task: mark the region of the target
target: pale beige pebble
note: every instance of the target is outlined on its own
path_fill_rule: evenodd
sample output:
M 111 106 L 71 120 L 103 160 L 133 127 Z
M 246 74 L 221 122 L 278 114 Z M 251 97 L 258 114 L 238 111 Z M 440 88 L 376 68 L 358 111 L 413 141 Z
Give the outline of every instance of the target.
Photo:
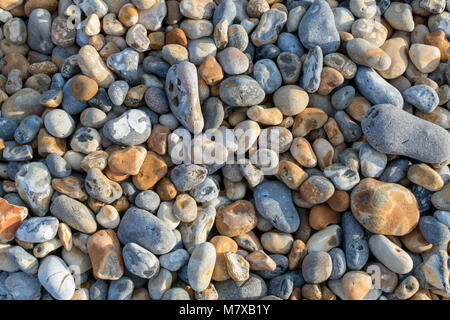
M 295 159 L 301 165 L 308 168 L 312 168 L 316 166 L 317 162 L 317 158 L 309 142 L 305 138 L 301 137 L 296 137 L 293 141 L 290 148 L 290 152 Z
M 274 271 L 276 268 L 276 264 L 274 260 L 270 257 L 262 250 L 258 250 L 253 252 L 252 252 L 246 256 L 246 260 L 249 262 L 250 266 L 250 270 L 257 271 L 263 271 L 265 270 L 270 271 Z
M 285 255 L 289 253 L 291 249 L 293 241 L 294 240 L 291 234 L 287 233 L 279 232 L 266 232 L 261 235 L 261 242 L 264 249 L 274 254 L 281 254 Z
M 162 202 L 159 207 L 157 214 L 157 216 L 161 221 L 165 222 L 168 227 L 172 230 L 176 229 L 176 228 L 180 223 L 181 221 L 173 214 L 172 209 L 172 202 Z
M 83 74 L 96 81 L 99 86 L 104 88 L 108 88 L 112 83 L 115 79 L 114 74 L 108 69 L 98 53 L 95 48 L 89 45 L 84 45 L 78 53 L 78 64 Z
M 285 160 L 281 160 L 278 164 L 278 171 L 276 176 L 279 179 L 291 189 L 296 191 L 304 181 L 308 178 L 308 174 L 298 165 L 291 161 Z
M 402 244 L 410 251 L 417 254 L 420 254 L 429 250 L 433 247 L 433 245 L 427 242 L 423 236 L 418 225 L 416 228 L 409 233 L 401 237 L 400 238 Z
M 238 152 L 244 152 L 250 149 L 256 141 L 261 131 L 260 127 L 257 122 L 250 120 L 246 120 L 239 123 L 235 126 L 233 131 L 237 141 L 238 145 Z
M 117 210 L 117 209 L 110 205 L 104 205 L 97 214 L 96 217 L 96 221 L 103 227 L 109 229 L 114 229 L 119 225 L 120 221 L 120 216 Z
M 72 233 L 70 227 L 66 224 L 62 222 L 60 222 L 58 228 L 58 237 L 60 241 L 66 250 L 69 251 L 71 250 L 73 244 L 72 237 Z
M 321 138 L 317 138 L 313 143 L 313 149 L 316 156 L 319 167 L 323 170 L 326 167 L 332 164 L 333 157 L 334 153 L 334 149 L 330 142 L 325 139 Z
M 249 276 L 250 265 L 248 261 L 242 256 L 238 253 L 230 252 L 225 252 L 224 255 L 226 264 L 227 272 L 231 278 L 235 281 L 244 281 L 250 278 L 250 274 Z
M 302 297 L 308 300 L 321 300 L 322 298 L 322 292 L 320 286 L 317 284 L 311 284 L 307 283 L 306 285 L 305 283 L 301 289 L 301 291 Z
M 373 68 L 377 70 L 387 70 L 391 65 L 391 59 L 389 55 L 380 48 L 377 47 L 370 42 L 364 39 L 360 38 L 356 38 L 349 41 L 346 46 L 347 52 L 351 59 L 358 64 L 364 65 Z
M 304 111 L 307 106 L 309 102 L 309 97 L 306 91 L 305 91 L 300 87 L 296 85 L 287 85 L 281 87 L 277 89 L 273 95 L 273 101 L 275 106 L 286 116 L 294 116 Z
M 412 182 L 430 191 L 438 191 L 444 186 L 444 182 L 441 176 L 433 169 L 429 165 L 423 164 L 416 164 L 409 167 L 407 175 L 408 179 Z
M 322 110 L 317 108 L 311 107 L 307 107 L 304 111 L 297 115 L 294 120 L 294 124 L 292 128 L 292 133 L 294 137 L 303 137 L 313 130 L 321 128 L 325 124 L 328 119 L 328 115 Z
M 351 31 L 354 37 L 358 38 L 362 38 L 368 41 L 374 45 L 374 46 L 379 47 L 385 42 L 388 34 L 387 28 L 381 23 L 374 18 L 368 19 L 363 18 L 357 20 L 352 24 Z
M 439 48 L 432 46 L 421 44 L 413 44 L 409 50 L 409 56 L 411 60 L 414 65 L 420 72 L 425 73 L 429 73 L 435 70 L 439 67 L 440 61 L 440 53 Z
M 384 17 L 391 27 L 397 30 L 412 32 L 414 29 L 415 24 L 414 24 L 412 8 L 409 4 L 405 3 L 397 2 L 392 2 L 388 9 L 384 12 Z
M 283 119 L 283 115 L 278 108 L 266 108 L 260 105 L 256 105 L 249 108 L 246 113 L 249 119 L 250 119 L 264 125 L 277 125 L 281 123 Z
M 379 70 L 379 74 L 386 79 L 393 79 L 398 77 L 402 75 L 406 71 L 408 64 L 408 44 L 403 38 L 398 37 L 387 40 L 380 48 L 391 58 L 391 65 L 385 70 Z
M 351 300 L 361 300 L 368 293 L 372 286 L 372 281 L 371 277 L 367 273 L 360 271 L 349 271 L 343 276 L 341 281 L 342 289 L 344 295 L 346 299 Z
M 240 200 L 244 198 L 246 194 L 247 188 L 247 183 L 244 181 L 234 182 L 224 178 L 223 183 L 224 183 L 225 191 L 227 198 L 231 200 Z
M 333 146 L 337 146 L 343 143 L 344 143 L 344 137 L 337 123 L 334 119 L 335 118 L 329 118 L 323 127 L 327 136 L 328 140 Z
M 172 207 L 172 211 L 173 215 L 183 222 L 191 222 L 195 220 L 197 216 L 197 204 L 195 200 L 191 196 L 187 194 L 178 194 Z

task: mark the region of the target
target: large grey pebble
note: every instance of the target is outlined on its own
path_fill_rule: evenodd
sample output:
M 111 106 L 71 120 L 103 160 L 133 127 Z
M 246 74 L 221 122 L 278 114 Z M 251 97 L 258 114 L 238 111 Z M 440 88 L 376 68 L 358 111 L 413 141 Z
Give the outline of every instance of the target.
M 269 182 L 264 182 L 257 186 L 254 191 L 254 195 L 256 208 L 261 215 L 268 220 L 277 229 L 283 232 L 291 233 L 296 231 L 300 225 L 300 221 L 299 216 L 294 206 L 290 189 L 287 188 L 283 183 L 276 181 L 267 181 Z
M 158 255 L 164 254 L 170 252 L 175 245 L 176 241 L 174 234 L 167 224 L 147 211 L 134 207 L 132 207 L 127 210 L 120 223 L 117 234 L 120 241 L 125 244 L 132 242 L 138 244 L 148 250 L 152 253 Z M 152 233 L 148 231 L 152 229 Z
M 142 278 L 149 279 L 155 276 L 159 271 L 159 263 L 158 259 L 155 255 L 144 248 L 135 243 L 127 243 L 123 248 L 123 254 L 122 254 L 125 266 L 131 273 L 138 276 Z

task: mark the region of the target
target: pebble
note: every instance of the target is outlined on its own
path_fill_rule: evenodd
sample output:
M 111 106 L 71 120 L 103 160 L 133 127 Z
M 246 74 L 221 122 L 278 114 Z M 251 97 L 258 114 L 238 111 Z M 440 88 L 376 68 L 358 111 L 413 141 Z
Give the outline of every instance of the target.
M 55 255 L 50 255 L 43 259 L 39 266 L 38 277 L 40 283 L 50 294 L 54 298 L 58 300 L 70 300 L 75 292 L 75 281 L 72 275 L 70 270 L 63 260 Z
M 125 267 L 129 271 L 133 274 L 141 278 L 150 279 L 154 278 L 158 273 L 160 269 L 160 263 L 155 255 L 150 252 L 136 243 L 131 242 L 126 244 L 123 248 L 123 259 Z
M 316 251 L 307 254 L 303 261 L 302 266 L 302 273 L 304 278 L 307 283 L 317 284 L 326 281 L 330 277 L 332 270 L 332 261 L 330 256 L 327 252 L 323 251 Z
M 216 260 L 216 252 L 214 247 L 210 242 L 205 242 L 200 244 L 196 246 L 190 257 L 188 265 L 188 277 L 189 283 L 194 290 L 198 292 L 205 290 L 208 286 L 213 272 Z
M 409 113 L 387 104 L 382 104 L 371 108 L 370 110 L 364 117 L 361 124 L 363 131 L 370 145 L 378 151 L 387 154 L 391 154 L 404 155 L 428 163 L 440 163 L 447 160 L 450 155 L 450 135 L 445 130 L 438 126 L 413 116 Z M 411 131 L 405 128 L 419 128 L 427 132 L 426 139 L 424 135 L 417 134 L 417 130 Z M 399 133 L 398 128 L 404 128 Z M 394 136 L 391 134 L 397 132 Z M 385 119 L 389 119 L 388 123 Z
M 436 245 L 440 245 L 445 244 L 450 240 L 450 235 L 448 227 L 444 224 L 438 221 L 435 217 L 429 216 L 422 216 L 419 221 L 419 227 L 424 239 L 429 243 Z
M 407 89 L 402 92 L 405 101 L 411 104 L 421 111 L 425 113 L 429 113 L 433 111 L 437 107 L 439 103 L 439 98 L 436 92 L 430 87 L 426 85 L 416 85 Z
M 146 211 L 135 207 L 130 207 L 125 213 L 121 220 L 117 234 L 120 241 L 124 244 L 133 242 L 150 251 L 151 253 L 159 255 L 170 252 L 175 245 L 175 238 L 174 234 L 165 222 L 162 221 Z M 153 229 L 156 233 L 147 233 L 147 229 Z
M 89 208 L 84 205 L 84 204 L 65 195 L 59 195 L 54 199 L 50 208 L 50 212 L 57 218 L 71 227 L 81 232 L 89 234 L 95 232 L 97 228 L 97 224 L 96 223 L 93 215 Z
M 149 118 L 143 111 L 135 109 L 127 111 L 118 117 L 107 121 L 103 127 L 102 132 L 108 139 L 121 145 L 138 145 L 145 142 L 149 138 L 151 131 L 151 123 Z
M 405 274 L 411 271 L 413 267 L 413 262 L 411 258 L 408 253 L 403 250 L 398 246 L 389 240 L 386 236 L 382 235 L 372 235 L 369 239 L 369 246 L 371 251 L 374 256 L 388 268 L 392 271 L 399 274 Z
M 368 230 L 375 233 L 379 233 L 387 235 L 395 235 L 400 236 L 411 232 L 416 225 L 419 219 L 419 213 L 416 199 L 412 193 L 406 188 L 398 184 L 381 182 L 371 178 L 366 178 L 352 191 L 351 198 L 351 209 L 356 219 Z
M 264 218 L 268 219 L 275 228 L 281 231 L 290 233 L 294 232 L 299 228 L 300 222 L 298 215 L 292 201 L 292 198 L 290 190 L 280 182 L 272 181 L 274 182 L 265 182 L 259 185 L 255 190 L 256 209 Z
M 252 32 L 251 37 L 252 42 L 255 46 L 259 47 L 266 44 L 272 44 L 276 42 L 278 38 L 280 32 L 283 28 L 286 23 L 287 19 L 287 14 L 280 10 L 270 9 L 263 13 L 257 26 L 255 30 Z
M 320 0 L 313 3 L 302 17 L 298 29 L 298 37 L 304 46 L 309 49 L 319 46 L 324 54 L 336 52 L 340 45 L 340 38 L 334 22 L 334 15 L 328 3 L 324 0 Z
M 262 59 L 253 65 L 253 75 L 255 79 L 267 95 L 268 94 L 272 94 L 281 86 L 282 82 L 282 78 L 281 74 L 276 65 L 272 60 L 268 59 Z

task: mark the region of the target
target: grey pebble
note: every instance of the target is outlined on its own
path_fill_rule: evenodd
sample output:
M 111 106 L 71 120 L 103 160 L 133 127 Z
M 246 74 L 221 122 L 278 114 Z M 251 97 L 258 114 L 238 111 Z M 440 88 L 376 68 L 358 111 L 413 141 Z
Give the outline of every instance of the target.
M 111 281 L 108 289 L 107 300 L 130 300 L 134 289 L 134 284 L 132 280 L 128 277 L 124 276 L 118 280 Z
M 342 219 L 343 243 L 343 249 L 345 253 L 346 264 L 350 270 L 361 270 L 364 266 L 368 260 L 369 254 L 369 248 L 366 236 L 365 235 L 364 229 L 359 223 L 353 216 L 351 212 L 347 211 L 342 216 L 341 221 Z
M 139 245 L 131 242 L 126 244 L 123 248 L 123 254 L 122 254 L 125 266 L 128 271 L 141 278 L 150 279 L 158 274 L 160 264 L 157 257 L 155 255 Z
M 279 71 L 275 62 L 269 59 L 261 59 L 256 62 L 253 67 L 253 76 L 254 78 L 265 92 L 265 94 L 271 94 L 275 92 L 282 84 L 282 77 Z
M 422 216 L 419 221 L 419 227 L 422 234 L 426 241 L 434 245 L 439 245 L 448 243 L 450 238 L 450 234 L 448 226 L 438 221 L 439 220 L 432 216 Z

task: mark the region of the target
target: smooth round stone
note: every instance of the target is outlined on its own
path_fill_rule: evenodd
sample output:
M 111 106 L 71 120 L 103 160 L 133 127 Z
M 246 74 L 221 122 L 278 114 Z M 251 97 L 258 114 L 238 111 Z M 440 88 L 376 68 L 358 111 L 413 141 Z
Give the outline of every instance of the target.
M 369 248 L 365 233 L 363 228 L 353 216 L 350 212 L 345 212 L 342 216 L 341 221 L 343 236 L 343 247 L 345 254 L 346 263 L 349 269 L 355 270 L 359 270 L 363 268 L 367 261 L 369 256 Z
M 367 66 L 373 68 L 377 70 L 387 70 L 391 65 L 391 58 L 384 51 L 365 39 L 360 38 L 356 38 L 347 42 L 346 46 L 347 52 L 349 56 L 355 63 Z
M 345 273 L 347 268 L 346 261 L 346 256 L 343 250 L 339 248 L 333 248 L 327 253 L 330 255 L 332 262 L 332 271 L 330 276 L 329 279 L 334 280 L 340 279 L 344 274 Z
M 75 122 L 71 116 L 65 111 L 60 109 L 56 109 L 47 113 L 44 119 L 44 123 L 45 127 L 50 134 L 55 137 L 60 138 L 66 138 L 70 136 L 73 132 L 75 128 Z
M 361 300 L 367 295 L 370 290 L 372 286 L 372 280 L 370 275 L 364 272 L 360 271 L 350 271 L 344 275 L 341 281 L 342 289 L 344 295 L 346 299 L 351 300 Z
M 246 75 L 231 76 L 220 83 L 219 93 L 221 100 L 230 106 L 240 106 L 238 107 L 251 106 L 256 105 L 262 102 L 265 96 L 265 92 L 261 87 L 256 80 Z
M 327 252 L 333 248 L 339 246 L 341 242 L 342 234 L 342 229 L 337 225 L 331 225 L 313 234 L 309 239 L 306 244 L 308 249 L 308 252 L 323 251 Z
M 72 275 L 70 270 L 63 260 L 58 257 L 53 255 L 49 255 L 41 261 L 39 268 L 38 275 L 38 279 L 41 284 L 51 295 L 53 297 L 58 300 L 70 300 L 75 292 L 75 281 Z
M 192 164 L 189 165 L 183 164 L 175 167 L 172 171 L 170 178 L 173 183 L 177 189 L 182 192 L 188 191 L 195 187 L 204 181 L 206 177 L 207 171 L 206 169 L 200 166 Z
M 149 138 L 151 131 L 151 123 L 149 117 L 142 111 L 133 109 L 127 111 L 118 117 L 110 120 L 105 124 L 102 130 L 103 134 L 110 140 L 121 145 L 138 145 L 145 142 Z
M 407 176 L 410 181 L 430 191 L 438 191 L 444 186 L 444 182 L 442 178 L 439 173 L 434 170 L 430 167 L 425 164 L 420 164 L 418 165 L 414 165 L 410 166 L 408 172 Z
M 437 47 L 423 44 L 419 44 L 415 43 L 416 44 L 412 44 L 409 50 L 409 56 L 412 62 L 417 69 L 419 71 L 423 73 L 431 73 L 439 67 L 440 59 L 440 52 Z
M 294 34 L 285 32 L 280 34 L 277 41 L 277 45 L 281 52 L 288 52 L 296 54 L 296 55 L 301 57 L 304 53 L 304 49 L 297 37 Z
M 448 196 L 450 188 L 450 184 L 448 183 L 439 191 L 434 193 L 431 197 L 431 201 L 433 205 L 436 209 L 450 211 L 450 202 L 448 198 Z
M 71 173 L 71 168 L 69 164 L 68 164 L 66 160 L 58 155 L 54 154 L 49 154 L 46 159 L 45 161 L 48 169 L 52 175 L 53 176 L 59 178 L 63 178 L 69 176 Z
M 74 115 L 79 113 L 85 109 L 88 105 L 87 101 L 78 100 L 73 96 L 70 89 L 70 85 L 73 79 L 69 79 L 65 84 L 63 88 L 63 96 L 62 107 L 65 111 L 71 115 Z
M 322 251 L 310 252 L 304 259 L 302 265 L 302 274 L 306 282 L 315 284 L 321 283 L 325 281 L 330 277 L 332 270 L 332 261 L 330 255 L 326 252 Z
M 191 300 L 191 299 L 188 293 L 185 289 L 181 288 L 172 288 L 168 290 L 167 290 L 162 297 L 161 300 Z
M 383 104 L 372 107 L 364 117 L 361 123 L 363 131 L 370 145 L 377 151 L 387 154 L 403 155 L 428 163 L 440 163 L 448 160 L 450 156 L 450 134 L 444 129 L 434 124 L 414 116 L 407 112 L 388 104 Z M 426 136 L 421 132 L 427 132 Z
M 155 87 L 152 87 L 148 88 L 145 94 L 145 101 L 148 107 L 153 111 L 158 113 L 159 114 L 163 114 L 169 112 L 169 105 L 166 96 L 164 92 L 165 91 L 160 88 Z
M 448 211 L 438 210 L 434 212 L 433 216 L 440 222 L 450 228 L 450 212 Z
M 233 47 L 229 47 L 220 52 L 217 56 L 218 61 L 220 64 L 224 72 L 231 75 L 236 75 L 241 74 L 247 71 L 249 66 L 249 60 L 245 54 L 238 49 Z
M 300 187 L 300 193 L 303 199 L 312 204 L 318 204 L 326 202 L 334 193 L 335 189 L 332 183 L 326 178 L 322 176 L 310 176 Z
M 190 190 L 189 193 L 197 202 L 202 203 L 210 201 L 216 198 L 219 194 L 219 188 L 213 178 L 207 177 L 204 181 Z
M 12 120 L 5 118 L 0 118 L 0 138 L 6 141 L 14 138 L 16 129 L 17 129 L 17 123 Z M 36 116 L 36 117 L 40 119 L 40 118 Z
M 129 90 L 129 86 L 127 82 L 123 80 L 119 80 L 113 82 L 108 89 L 108 95 L 112 103 L 116 105 L 122 105 L 126 98 L 127 94 Z
M 202 38 L 189 41 L 188 44 L 189 59 L 192 63 L 196 65 L 200 65 L 207 56 L 216 56 L 217 49 L 213 39 L 208 37 L 204 37 L 206 38 Z
M 36 115 L 32 115 L 22 120 L 15 130 L 14 133 L 14 140 L 20 144 L 25 144 L 31 142 L 37 135 L 39 131 L 43 124 L 42 119 Z M 3 120 L 6 122 L 12 120 L 5 119 L 0 119 L 0 126 L 4 131 L 9 130 L 9 125 L 6 123 L 2 123 Z M 12 138 L 9 133 L 3 134 L 1 131 L 0 134 L 1 138 L 5 140 L 9 140 Z M 15 123 L 13 121 L 14 125 L 15 127 Z
M 222 123 L 224 119 L 224 108 L 222 103 L 219 98 L 215 97 L 209 97 L 202 105 L 202 111 L 204 119 L 205 124 L 203 129 L 214 129 L 219 128 Z
M 92 128 L 97 129 L 101 128 L 107 120 L 107 116 L 106 113 L 101 110 L 97 108 L 88 108 L 84 110 L 83 111 L 80 116 L 80 122 L 83 126 Z
M 153 278 L 159 271 L 159 262 L 157 257 L 147 250 L 143 248 L 135 243 L 127 243 L 122 250 L 122 254 L 125 266 L 131 273 L 137 276 L 142 278 L 149 279 Z
M 168 253 L 175 246 L 176 240 L 174 234 L 167 224 L 147 211 L 134 207 L 127 210 L 120 223 L 117 234 L 121 242 L 124 243 L 134 242 L 153 253 L 158 255 Z M 148 233 L 149 228 L 156 231 L 153 233 Z
M 13 44 L 20 45 L 25 43 L 27 39 L 27 31 L 25 23 L 19 18 L 15 17 L 6 22 L 3 27 L 3 34 L 8 41 Z
M 139 192 L 136 196 L 135 200 L 134 201 L 135 205 L 139 207 L 152 213 L 156 211 L 159 206 L 160 202 L 160 198 L 157 193 L 151 190 L 144 190 L 146 191 Z
M 30 207 L 35 214 L 39 216 L 43 216 L 47 213 L 53 190 L 50 184 L 51 178 L 50 174 L 47 168 L 44 164 L 38 162 L 34 162 L 25 165 L 19 169 L 15 177 L 16 187 L 20 196 Z
M 268 220 L 277 229 L 283 232 L 291 233 L 296 231 L 299 227 L 300 221 L 298 214 L 293 204 L 291 192 L 283 183 L 276 181 L 262 182 L 254 191 L 255 202 L 256 208 L 261 215 Z
M 340 110 L 345 110 L 349 105 L 351 103 L 355 96 L 355 90 L 353 86 L 348 85 L 341 88 L 335 91 L 332 95 L 331 99 L 331 103 L 335 109 Z
M 352 191 L 351 198 L 351 206 L 353 214 L 362 225 L 371 232 L 389 235 L 403 235 L 409 233 L 417 224 L 419 217 L 419 213 L 416 200 L 413 194 L 406 188 L 400 185 L 392 183 L 384 183 L 371 178 L 366 178 Z
M 387 182 L 396 183 L 398 182 L 405 177 L 406 177 L 410 164 L 411 164 L 409 160 L 403 159 L 396 159 L 388 163 L 385 169 L 379 179 L 380 181 Z
M 4 282 L 4 286 L 13 300 L 40 300 L 41 296 L 41 286 L 37 276 L 28 274 L 23 272 L 15 272 L 8 275 Z
M 426 241 L 434 245 L 440 245 L 445 244 L 450 240 L 450 235 L 449 228 L 444 224 L 434 217 L 430 216 L 422 216 L 419 221 L 419 227 L 422 234 Z
M 97 151 L 100 145 L 101 141 L 101 137 L 97 130 L 92 128 L 86 127 L 81 127 L 75 131 L 70 142 L 70 146 L 73 151 L 82 152 L 80 153 L 88 154 Z
M 323 55 L 322 50 L 320 46 L 313 46 L 309 51 L 304 61 L 303 66 L 303 74 L 300 80 L 300 86 L 305 89 L 309 93 L 313 93 L 317 91 L 320 85 L 321 76 L 323 65 Z
M 191 40 L 209 36 L 212 34 L 213 30 L 213 24 L 208 20 L 197 20 L 185 19 L 180 25 L 181 30 L 184 31 L 185 35 Z
M 407 273 L 411 271 L 413 267 L 413 262 L 411 258 L 408 253 L 403 250 L 383 235 L 372 235 L 369 239 L 369 245 L 371 253 L 384 265 L 389 269 L 394 272 L 399 274 L 403 274 Z
M 335 23 L 337 31 L 339 31 L 350 32 L 353 22 L 354 24 L 355 19 L 351 11 L 348 9 L 344 7 L 337 7 L 332 9 L 334 16 Z
M 386 155 L 375 150 L 369 145 L 367 143 L 363 143 L 360 148 L 359 153 L 360 165 L 361 171 L 363 176 L 372 178 L 380 176 L 383 172 L 386 166 L 387 162 L 387 157 Z
M 227 47 L 233 47 L 237 48 L 242 51 L 244 51 L 247 47 L 249 42 L 249 38 L 244 26 L 243 26 L 239 24 L 232 24 L 228 29 L 228 42 Z
M 36 243 L 42 243 L 48 241 L 52 239 L 56 236 L 58 228 L 59 222 L 55 217 L 33 217 L 23 221 L 19 228 L 16 232 L 15 236 L 18 240 L 27 242 Z
M 396 297 L 402 300 L 406 300 L 413 296 L 419 289 L 420 285 L 416 277 L 415 277 L 411 275 L 407 277 L 398 285 L 399 286 L 395 289 L 394 293 Z
M 385 12 L 384 17 L 391 27 L 397 30 L 411 32 L 413 31 L 414 27 L 413 13 L 410 5 L 406 3 L 392 2 Z
M 251 273 L 249 278 L 243 285 L 239 286 L 238 283 L 231 279 L 225 281 L 217 282 L 215 285 L 220 300 L 258 300 L 262 298 L 267 295 L 267 286 L 265 282 L 262 278 L 257 275 Z
M 173 114 L 183 125 L 186 128 L 194 134 L 201 132 L 204 126 L 204 122 L 201 110 L 199 92 L 197 69 L 192 63 L 185 61 L 171 67 L 166 77 L 165 90 L 170 108 Z
M 305 110 L 306 106 L 308 105 L 309 99 L 308 95 L 303 89 L 298 86 L 294 85 L 287 85 L 283 86 L 276 91 L 273 96 L 273 103 L 284 115 L 289 116 L 293 116 L 298 114 Z
M 276 65 L 272 60 L 268 59 L 261 59 L 254 64 L 253 69 L 253 77 L 259 84 L 262 88 L 266 94 L 270 94 L 274 92 L 281 86 L 282 82 L 282 78 L 280 73 Z
M 170 271 L 177 271 L 187 264 L 189 260 L 189 254 L 186 250 L 182 249 L 178 249 L 176 250 L 171 252 L 160 256 L 159 261 L 162 267 Z
M 318 45 L 324 54 L 336 52 L 340 45 L 340 39 L 338 31 L 336 28 L 334 16 L 329 4 L 323 0 L 319 0 L 312 4 L 301 19 L 298 29 L 298 36 L 303 45 L 308 49 L 311 49 Z
M 350 0 L 349 5 L 349 7 L 352 12 L 356 17 L 361 18 L 370 18 L 374 16 L 377 12 L 376 3 L 375 1 L 367 0 Z
M 45 9 L 37 8 L 32 11 L 29 17 L 28 26 L 28 39 L 27 43 L 29 47 L 33 50 L 37 51 L 44 54 L 50 54 L 54 46 L 51 39 L 51 30 L 52 18 L 50 12 Z
M 347 191 L 352 189 L 356 185 L 359 183 L 360 179 L 358 171 L 352 169 L 339 163 L 335 163 L 323 169 L 323 173 L 325 177 L 330 178 L 337 190 L 343 190 Z
M 118 280 L 111 281 L 108 289 L 107 300 L 130 300 L 134 289 L 134 284 L 130 277 L 124 276 Z
M 214 247 L 210 242 L 205 242 L 196 246 L 189 260 L 188 267 L 188 277 L 189 283 L 194 290 L 198 292 L 205 290 L 209 285 L 216 260 L 216 252 Z
M 272 279 L 286 272 L 286 271 L 288 267 L 288 259 L 286 256 L 279 254 L 275 254 L 268 256 L 264 253 L 263 254 L 263 259 L 269 261 L 264 261 L 265 265 L 263 270 L 257 272 L 259 275 L 265 279 Z M 276 265 L 270 269 L 266 266 L 268 265 L 272 265 L 272 264 Z M 253 253 L 255 257 L 255 253 L 259 253 L 259 251 Z M 255 268 L 256 270 L 256 265 Z
M 390 104 L 396 107 L 402 108 L 404 103 L 403 98 L 400 92 L 393 86 L 384 80 L 377 72 L 370 68 L 363 66 L 359 66 L 356 74 L 355 81 L 357 87 L 360 93 L 373 104 Z
M 279 48 L 275 45 L 271 44 L 267 44 L 262 46 L 255 49 L 251 46 L 253 44 L 251 43 L 250 42 L 244 53 L 248 53 L 251 57 L 255 56 L 253 57 L 257 60 L 264 59 L 276 59 L 277 57 L 281 52 Z M 253 48 L 253 50 L 249 49 Z
M 39 104 L 41 94 L 39 92 L 33 89 L 29 88 L 23 88 L 15 93 L 3 102 L 2 107 L 2 117 L 13 121 L 18 122 L 33 114 L 40 115 L 43 111 L 44 108 Z
M 297 83 L 300 76 L 301 65 L 301 61 L 299 57 L 295 54 L 288 52 L 282 52 L 277 58 L 277 65 L 283 80 L 287 84 L 292 84 Z
M 405 101 L 411 104 L 417 108 L 421 111 L 425 113 L 429 113 L 433 111 L 437 107 L 439 103 L 439 99 L 438 95 L 435 90 L 433 90 L 430 86 L 426 85 L 416 85 L 409 88 L 402 92 Z
M 400 76 L 407 70 L 408 64 L 408 51 L 407 53 L 408 46 L 408 42 L 404 39 L 400 37 L 397 37 L 386 40 L 382 45 L 381 48 L 385 53 L 389 55 L 391 59 L 391 63 L 390 67 L 385 70 L 378 70 L 381 76 L 386 79 L 394 79 Z
M 274 9 L 270 9 L 262 15 L 258 25 L 251 35 L 251 39 L 254 45 L 258 47 L 267 44 L 272 44 L 277 41 L 278 35 L 283 28 L 286 23 L 287 19 L 287 14 L 280 10 Z

